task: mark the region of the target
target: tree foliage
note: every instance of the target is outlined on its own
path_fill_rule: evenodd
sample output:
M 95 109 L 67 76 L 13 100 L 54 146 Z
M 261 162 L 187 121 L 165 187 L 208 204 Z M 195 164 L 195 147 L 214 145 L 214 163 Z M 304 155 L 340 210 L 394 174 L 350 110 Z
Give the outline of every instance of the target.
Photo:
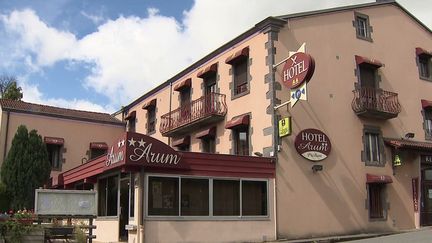
M 22 88 L 18 86 L 17 82 L 17 78 L 13 76 L 3 74 L 1 75 L 0 76 L 0 92 L 1 98 L 6 99 L 17 100 L 21 100 L 23 97 Z
M 50 175 L 51 167 L 48 159 L 48 155 L 46 147 L 42 140 L 42 136 L 38 135 L 36 129 L 29 132 L 25 126 L 21 125 L 18 128 L 12 142 L 12 145 L 2 166 L 1 171 L 1 178 L 6 187 L 7 191 L 10 196 L 10 205 L 12 209 L 33 208 L 34 204 L 34 190 L 44 185 L 48 180 Z

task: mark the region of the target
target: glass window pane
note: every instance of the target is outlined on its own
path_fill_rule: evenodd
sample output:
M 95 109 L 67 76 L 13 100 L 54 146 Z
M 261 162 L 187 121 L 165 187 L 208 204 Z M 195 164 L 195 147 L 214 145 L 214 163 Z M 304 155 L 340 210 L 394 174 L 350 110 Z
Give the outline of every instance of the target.
M 106 189 L 107 181 L 105 177 L 104 179 L 100 179 L 98 182 L 98 215 L 101 216 L 106 216 L 107 213 L 106 208 Z
M 148 215 L 175 216 L 179 216 L 179 204 L 178 191 L 179 185 L 178 178 L 158 177 L 149 177 L 148 198 Z
M 112 176 L 114 177 L 109 177 L 107 180 L 107 216 L 117 216 L 118 200 L 118 177 L 116 176 Z
M 218 216 L 240 216 L 240 198 L 239 194 L 240 190 L 240 182 L 232 180 L 213 180 L 213 215 Z
M 267 215 L 267 185 L 265 181 L 242 181 L 242 215 L 247 216 L 252 216 Z
M 195 179 L 181 178 L 181 215 L 188 216 L 209 216 L 209 179 Z
M 130 217 L 134 217 L 134 208 L 135 202 L 134 204 L 135 198 L 135 178 L 134 174 L 131 174 L 131 177 L 129 185 L 130 185 L 130 208 L 129 206 L 130 213 Z
M 432 180 L 432 170 L 425 170 L 424 173 L 425 178 L 423 179 L 428 180 Z

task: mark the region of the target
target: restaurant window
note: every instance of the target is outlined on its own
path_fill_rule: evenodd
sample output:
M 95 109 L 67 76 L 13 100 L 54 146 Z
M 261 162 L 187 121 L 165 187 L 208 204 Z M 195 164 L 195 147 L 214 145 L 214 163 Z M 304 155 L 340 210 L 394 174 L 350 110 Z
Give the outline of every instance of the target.
M 178 177 L 171 177 L 149 176 L 148 179 L 147 216 L 204 216 L 209 217 L 214 216 L 218 217 L 223 216 L 227 217 L 232 216 L 236 217 L 243 216 L 249 217 L 258 216 L 268 216 L 268 190 L 267 181 L 260 181 L 236 179 L 204 178 Z M 180 198 L 178 193 L 181 192 Z
M 366 15 L 358 13 L 355 13 L 355 18 L 354 25 L 356 29 L 356 34 L 357 38 L 365 40 L 372 41 L 371 34 L 372 27 L 370 26 L 369 17 Z
M 246 127 L 239 127 L 235 129 L 233 129 L 234 142 L 235 148 L 235 154 L 238 155 L 249 155 L 249 128 L 248 126 Z
M 424 122 L 425 138 L 429 140 L 432 140 L 432 107 L 425 107 L 424 110 Z
M 153 133 L 155 132 L 156 122 L 156 111 L 155 107 L 149 107 L 147 111 L 147 132 L 148 134 Z
M 363 135 L 363 139 L 364 149 L 362 155 L 362 160 L 367 164 L 365 165 L 376 166 L 384 166 L 385 162 L 384 153 L 383 141 L 381 133 L 379 129 L 374 127 L 365 127 Z
M 427 54 L 422 54 L 418 55 L 418 61 L 419 75 L 421 79 L 423 79 L 432 80 L 432 56 L 431 56 Z
M 260 216 L 267 215 L 267 183 L 264 181 L 242 181 L 242 216 Z
M 103 178 L 98 181 L 98 216 L 117 216 L 118 200 L 118 176 L 110 176 L 112 177 Z
M 130 194 L 130 199 L 129 212 L 130 218 L 132 218 L 134 217 L 135 193 L 135 177 L 133 173 L 130 176 L 130 186 L 129 190 L 130 190 L 129 196 Z
M 149 177 L 148 204 L 148 215 L 159 216 L 179 216 L 179 191 L 179 178 L 161 177 Z
M 61 168 L 61 155 L 62 145 L 56 144 L 46 144 L 48 154 L 48 158 L 51 165 L 51 168 L 54 170 L 60 170 Z
M 385 211 L 385 207 L 384 192 L 385 184 L 375 183 L 372 183 L 368 184 L 368 194 L 369 218 L 372 219 L 385 219 L 386 216 Z
M 244 58 L 240 60 L 233 64 L 234 82 L 234 96 L 240 95 L 248 92 L 248 78 L 247 71 L 248 67 L 247 66 L 248 62 L 247 58 Z
M 181 216 L 209 216 L 209 179 L 199 179 L 185 178 L 181 178 Z

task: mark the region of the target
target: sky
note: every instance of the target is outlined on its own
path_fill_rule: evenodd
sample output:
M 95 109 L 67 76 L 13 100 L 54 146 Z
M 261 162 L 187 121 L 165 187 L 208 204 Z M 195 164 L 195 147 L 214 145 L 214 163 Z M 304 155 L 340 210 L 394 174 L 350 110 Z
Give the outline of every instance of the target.
M 24 94 L 23 101 L 67 108 L 113 113 L 198 60 L 202 57 L 253 26 L 266 17 L 369 2 L 369 0 L 199 0 L 84 0 L 0 0 L 0 73 L 17 77 Z M 398 0 L 399 3 L 430 28 L 432 28 L 432 0 Z

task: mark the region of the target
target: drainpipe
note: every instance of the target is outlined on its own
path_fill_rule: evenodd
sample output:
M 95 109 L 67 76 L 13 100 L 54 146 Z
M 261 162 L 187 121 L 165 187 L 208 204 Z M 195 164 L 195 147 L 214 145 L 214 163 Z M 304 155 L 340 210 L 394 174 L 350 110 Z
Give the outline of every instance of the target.
M 5 132 L 6 132 L 5 139 L 4 147 L 3 162 L 4 163 L 7 153 L 7 145 L 9 125 L 10 115 L 10 111 L 6 111 L 7 117 Z
M 169 124 L 169 127 L 171 127 L 171 119 L 172 103 L 172 81 L 170 81 L 170 88 L 169 103 L 169 118 L 168 116 L 169 122 L 168 120 Z M 168 137 L 168 145 L 172 146 L 171 145 L 171 137 Z

